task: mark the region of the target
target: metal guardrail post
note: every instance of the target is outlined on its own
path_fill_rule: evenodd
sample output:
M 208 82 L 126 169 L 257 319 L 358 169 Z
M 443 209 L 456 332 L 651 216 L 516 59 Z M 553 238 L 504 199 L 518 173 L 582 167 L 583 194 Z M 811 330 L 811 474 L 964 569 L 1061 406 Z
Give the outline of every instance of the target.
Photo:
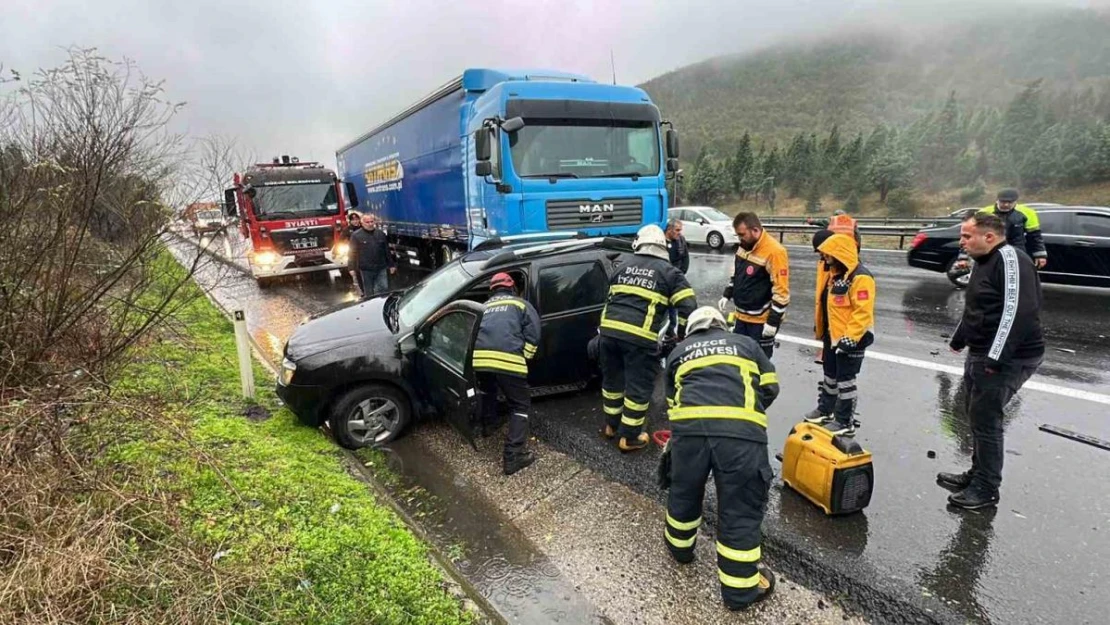
M 256 396 L 252 362 L 250 342 L 245 320 L 245 314 L 243 310 L 233 310 L 233 319 L 243 398 L 254 400 Z

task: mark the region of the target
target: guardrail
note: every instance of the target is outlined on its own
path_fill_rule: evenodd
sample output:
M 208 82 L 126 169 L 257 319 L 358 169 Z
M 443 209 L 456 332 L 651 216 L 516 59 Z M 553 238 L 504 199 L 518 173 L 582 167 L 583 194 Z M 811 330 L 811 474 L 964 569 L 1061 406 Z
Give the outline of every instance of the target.
M 934 225 L 942 218 L 926 219 L 917 218 L 913 219 L 886 220 L 882 219 L 861 219 L 857 220 L 860 236 L 895 236 L 899 238 L 899 249 L 904 249 L 906 237 L 914 237 L 920 229 Z M 762 227 L 769 231 L 778 233 L 781 242 L 786 234 L 812 234 L 820 230 L 821 226 L 807 224 L 804 219 L 775 219 L 777 220 L 764 222 Z

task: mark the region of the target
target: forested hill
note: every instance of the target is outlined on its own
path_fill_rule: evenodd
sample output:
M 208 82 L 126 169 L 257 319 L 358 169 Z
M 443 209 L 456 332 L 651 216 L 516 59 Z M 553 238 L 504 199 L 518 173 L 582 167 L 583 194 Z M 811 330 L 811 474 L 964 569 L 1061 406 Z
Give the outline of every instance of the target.
M 965 111 L 983 106 L 1003 108 L 1031 82 L 1043 79 L 1042 92 L 1051 97 L 1070 90 L 1066 97 L 1094 99 L 1088 107 L 1110 120 L 1110 11 L 1045 9 L 1014 12 L 922 33 L 901 27 L 832 34 L 815 43 L 782 45 L 756 53 L 715 59 L 668 73 L 642 85 L 683 135 L 686 158 L 692 159 L 706 144 L 714 152 L 731 153 L 747 130 L 758 143 L 784 144 L 799 132 L 820 132 L 838 124 L 841 134 L 866 133 L 880 123 L 902 126 L 942 107 L 952 91 Z

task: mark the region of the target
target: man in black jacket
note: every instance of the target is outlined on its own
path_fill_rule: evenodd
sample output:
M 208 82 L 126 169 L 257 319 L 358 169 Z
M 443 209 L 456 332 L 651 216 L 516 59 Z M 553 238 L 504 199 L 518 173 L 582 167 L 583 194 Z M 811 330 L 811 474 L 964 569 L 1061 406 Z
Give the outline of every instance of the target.
M 533 305 L 515 294 L 515 283 L 508 273 L 500 272 L 492 277 L 490 285 L 492 294 L 486 302 L 473 353 L 473 365 L 480 393 L 480 405 L 483 433 L 495 425 L 498 390 L 507 398 L 511 412 L 503 456 L 503 473 L 510 475 L 534 463 L 535 457 L 526 447 L 527 427 L 530 409 L 530 392 L 527 362 L 535 356 L 540 338 L 540 319 Z
M 681 220 L 674 218 L 668 221 L 665 233 L 670 261 L 682 274 L 686 274 L 689 268 L 690 258 L 688 243 L 683 234 L 683 224 Z M 672 306 L 668 313 L 669 326 L 668 335 L 673 338 L 677 336 L 677 310 Z
M 361 274 L 361 287 L 365 298 L 388 290 L 388 275 L 396 274 L 396 266 L 390 250 L 387 235 L 376 227 L 376 217 L 370 212 L 362 215 L 362 228 L 351 235 L 350 248 L 351 263 Z
M 997 215 L 981 212 L 966 218 L 961 227 L 961 246 L 978 264 L 970 277 L 963 316 L 949 343 L 956 352 L 968 349 L 965 365 L 966 411 L 970 419 L 973 442 L 972 468 L 965 473 L 940 473 L 937 477 L 939 484 L 959 491 L 949 497 L 950 504 L 967 509 L 976 509 L 998 504 L 1003 466 L 1003 408 L 1040 365 L 1044 355 L 1044 342 L 1039 315 L 1042 301 L 1040 281 L 1033 262 L 1027 254 L 1007 243 L 1005 222 Z
M 649 435 L 643 431 L 660 364 L 658 337 L 664 325 L 667 308 L 677 308 L 678 337 L 682 338 L 687 318 L 696 306 L 695 293 L 683 274 L 670 263 L 664 231 L 658 225 L 648 225 L 640 229 L 633 245 L 635 255 L 620 266 L 611 280 L 606 304 L 601 317 L 599 346 L 602 381 L 603 405 L 607 421 L 602 434 L 607 438 L 620 437 L 618 447 L 623 453 L 643 449 L 649 442 Z

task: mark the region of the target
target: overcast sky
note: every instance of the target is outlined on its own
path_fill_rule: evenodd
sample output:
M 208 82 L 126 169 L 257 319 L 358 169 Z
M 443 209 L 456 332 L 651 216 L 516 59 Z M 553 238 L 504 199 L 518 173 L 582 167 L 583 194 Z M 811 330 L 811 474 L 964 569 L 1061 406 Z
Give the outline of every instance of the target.
M 181 128 L 193 134 L 232 135 L 261 158 L 288 153 L 334 165 L 334 150 L 471 66 L 543 67 L 584 73 L 600 80 L 611 80 L 610 49 L 614 54 L 617 80 L 628 85 L 712 56 L 748 51 L 779 42 L 831 32 L 839 28 L 881 24 L 909 32 L 923 23 L 954 18 L 986 6 L 1013 6 L 1013 1 L 981 0 L 581 0 L 31 0 L 0 0 L 0 65 L 26 73 L 58 62 L 66 45 L 95 47 L 111 58 L 131 57 L 148 76 L 165 79 L 170 98 L 188 103 L 180 117 Z M 1032 0 L 1040 4 L 1084 6 L 1109 4 L 1110 0 Z

